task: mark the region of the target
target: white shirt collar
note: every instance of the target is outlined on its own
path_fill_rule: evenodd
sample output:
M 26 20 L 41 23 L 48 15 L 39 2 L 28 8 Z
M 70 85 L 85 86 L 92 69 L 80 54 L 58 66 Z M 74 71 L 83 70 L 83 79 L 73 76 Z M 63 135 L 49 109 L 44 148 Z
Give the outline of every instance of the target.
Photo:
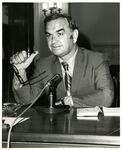
M 66 61 L 69 66 L 69 73 L 72 77 L 73 76 L 74 66 L 75 62 L 75 58 L 77 54 L 78 50 L 78 49 L 77 47 L 76 51 L 72 57 L 69 57 L 71 58 Z M 60 63 L 64 62 L 63 61 L 60 57 L 59 59 Z M 64 74 L 64 67 L 63 69 L 62 64 L 61 66 L 62 71 Z

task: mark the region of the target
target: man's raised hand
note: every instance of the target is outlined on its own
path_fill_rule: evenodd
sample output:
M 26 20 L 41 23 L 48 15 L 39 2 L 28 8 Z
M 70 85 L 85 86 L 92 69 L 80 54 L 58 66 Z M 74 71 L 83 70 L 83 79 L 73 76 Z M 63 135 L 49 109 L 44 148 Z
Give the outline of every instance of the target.
M 19 72 L 21 70 L 26 70 L 28 67 L 32 62 L 35 57 L 38 53 L 38 51 L 36 51 L 29 56 L 28 58 L 27 53 L 24 49 L 23 51 L 19 52 L 18 52 L 11 57 L 10 59 L 10 63 L 14 65 L 15 65 Z

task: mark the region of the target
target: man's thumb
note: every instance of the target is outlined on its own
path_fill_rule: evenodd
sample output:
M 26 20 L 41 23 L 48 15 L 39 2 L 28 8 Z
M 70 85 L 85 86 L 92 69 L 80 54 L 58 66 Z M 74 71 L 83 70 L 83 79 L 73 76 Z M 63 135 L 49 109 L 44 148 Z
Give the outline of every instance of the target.
M 27 60 L 27 61 L 32 62 L 35 57 L 35 56 L 40 52 L 36 51 L 35 52 L 31 54 Z
M 31 54 L 28 58 L 25 63 L 25 66 L 28 67 L 35 57 L 35 56 L 40 52 L 36 51 L 35 52 Z
M 30 55 L 29 59 L 33 61 L 33 60 L 35 57 L 35 56 L 40 52 L 36 51 Z

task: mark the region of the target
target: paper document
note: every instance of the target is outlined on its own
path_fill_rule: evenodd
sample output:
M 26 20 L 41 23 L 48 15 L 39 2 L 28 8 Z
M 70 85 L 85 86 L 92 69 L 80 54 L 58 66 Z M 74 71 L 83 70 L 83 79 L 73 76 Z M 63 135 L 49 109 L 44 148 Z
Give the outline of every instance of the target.
M 88 116 L 92 117 L 93 116 L 98 116 L 99 112 L 103 113 L 102 112 L 102 111 L 97 105 L 96 107 L 86 108 L 77 108 L 77 116 L 81 116 L 79 117 L 83 116 L 81 117 L 85 116 L 88 117 Z
M 77 116 L 77 119 L 80 120 L 99 120 L 98 117 L 99 116 L 95 116 L 93 117 L 94 116 L 90 117 L 92 116 L 88 117 L 84 116 L 85 117 L 81 116 Z
M 120 116 L 120 107 L 103 107 L 104 116 Z
M 90 120 L 98 120 L 98 118 L 100 115 L 105 116 L 120 116 L 120 108 L 118 107 L 103 107 L 101 108 L 98 106 L 94 107 L 88 108 L 77 108 L 77 119 Z
M 2 121 L 3 119 L 5 124 L 9 124 L 11 126 L 13 122 L 16 118 L 17 117 L 2 117 Z M 20 118 L 18 118 L 16 122 L 13 124 L 16 125 L 18 123 L 20 123 L 30 118 L 28 117 L 26 118 L 22 117 Z

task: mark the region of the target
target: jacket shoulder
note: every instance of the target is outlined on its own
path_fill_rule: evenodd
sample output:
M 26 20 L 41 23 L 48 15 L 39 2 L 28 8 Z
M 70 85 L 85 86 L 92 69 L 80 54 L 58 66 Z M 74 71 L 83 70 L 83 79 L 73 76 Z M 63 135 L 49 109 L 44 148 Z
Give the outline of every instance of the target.
M 52 65 L 54 61 L 54 59 L 55 59 L 53 55 L 51 55 L 49 56 L 44 58 L 40 58 L 35 62 L 34 66 L 34 70 L 35 72 L 39 72 L 48 68 L 50 68 L 50 65 Z
M 48 65 L 49 65 L 52 61 L 53 63 L 54 57 L 55 56 L 51 55 L 50 56 L 42 58 L 40 58 L 36 61 L 35 65 L 37 66 L 40 65 L 38 66 L 42 65 L 40 66 L 45 65 L 43 66 Z
M 98 65 L 106 61 L 109 61 L 108 56 L 106 54 L 99 52 L 91 50 L 85 49 L 83 47 L 82 51 L 84 56 L 85 57 L 93 64 L 98 64 Z

